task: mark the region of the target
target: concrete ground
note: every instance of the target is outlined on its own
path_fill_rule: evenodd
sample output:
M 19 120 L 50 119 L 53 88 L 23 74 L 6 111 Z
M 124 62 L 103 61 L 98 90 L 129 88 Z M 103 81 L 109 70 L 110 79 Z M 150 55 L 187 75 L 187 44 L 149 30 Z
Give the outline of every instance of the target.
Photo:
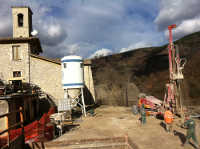
M 186 130 L 180 127 L 175 124 L 174 129 L 177 132 L 176 135 L 166 133 L 162 125 L 162 120 L 159 120 L 153 117 L 147 117 L 147 122 L 144 126 L 140 126 L 139 115 L 132 115 L 131 108 L 121 107 L 101 106 L 95 110 L 96 115 L 94 117 L 90 117 L 82 118 L 82 123 L 81 121 L 79 126 L 67 132 L 63 135 L 52 141 L 45 143 L 46 149 L 53 149 L 52 147 L 48 147 L 49 144 L 56 144 L 56 142 L 61 141 L 79 140 L 86 139 L 102 138 L 115 137 L 121 137 L 126 135 L 130 138 L 133 143 L 137 145 L 138 149 L 187 149 L 193 149 L 194 147 L 190 144 L 183 147 L 181 145 L 185 138 Z M 200 131 L 197 132 L 199 143 L 200 141 Z M 197 129 L 200 130 L 199 121 L 197 123 Z

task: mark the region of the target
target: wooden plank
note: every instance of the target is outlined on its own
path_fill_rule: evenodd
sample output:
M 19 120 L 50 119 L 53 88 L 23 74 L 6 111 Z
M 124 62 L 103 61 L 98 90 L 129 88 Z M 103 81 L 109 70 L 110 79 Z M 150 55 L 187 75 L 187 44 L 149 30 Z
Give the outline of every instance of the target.
M 3 133 L 7 132 L 13 128 L 24 123 L 20 122 L 18 123 L 17 123 L 11 126 L 7 129 L 3 131 L 0 132 L 0 135 L 5 134 Z
M 17 111 L 13 111 L 5 114 L 0 115 L 0 118 L 7 116 L 9 116 L 11 114 L 19 112 L 23 112 L 23 110 L 15 110 Z
M 74 123 L 69 121 L 68 121 L 65 121 L 61 122 L 62 124 L 67 125 L 72 125 Z

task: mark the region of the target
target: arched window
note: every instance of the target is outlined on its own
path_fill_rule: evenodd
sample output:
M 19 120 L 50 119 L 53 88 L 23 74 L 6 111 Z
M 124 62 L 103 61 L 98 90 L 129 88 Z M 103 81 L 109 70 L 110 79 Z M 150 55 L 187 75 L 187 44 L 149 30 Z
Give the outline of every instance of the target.
M 23 27 L 23 14 L 19 13 L 21 14 L 18 14 L 18 25 L 19 27 Z

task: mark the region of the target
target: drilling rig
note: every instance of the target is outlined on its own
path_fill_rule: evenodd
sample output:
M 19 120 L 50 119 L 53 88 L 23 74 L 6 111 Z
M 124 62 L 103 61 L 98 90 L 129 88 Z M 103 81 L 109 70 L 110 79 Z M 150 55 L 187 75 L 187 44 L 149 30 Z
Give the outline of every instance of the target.
M 171 111 L 175 114 L 180 115 L 178 116 L 184 117 L 183 106 L 183 94 L 182 90 L 183 86 L 183 78 L 184 80 L 183 71 L 184 67 L 186 63 L 187 62 L 185 58 L 180 58 L 178 46 L 175 46 L 173 43 L 172 30 L 177 27 L 176 26 L 175 24 L 168 26 L 169 34 L 168 56 L 169 58 L 169 83 L 166 84 L 166 92 L 164 98 L 164 108 L 169 107 Z

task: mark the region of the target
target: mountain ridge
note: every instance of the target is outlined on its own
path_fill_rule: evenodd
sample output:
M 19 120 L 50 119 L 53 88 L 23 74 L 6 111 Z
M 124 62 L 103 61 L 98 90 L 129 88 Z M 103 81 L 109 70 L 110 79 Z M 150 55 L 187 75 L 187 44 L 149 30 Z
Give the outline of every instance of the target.
M 152 47 L 142 48 L 108 56 L 94 59 L 92 61 L 92 67 L 96 93 L 98 100 L 106 104 L 121 105 L 126 105 L 128 100 L 131 104 L 136 102 L 138 94 L 142 92 L 152 95 L 162 100 L 164 96 L 165 85 L 169 80 L 169 68 L 167 44 L 159 47 Z M 184 96 L 184 103 L 188 105 L 195 104 L 200 104 L 200 69 L 196 66 L 200 66 L 200 32 L 196 32 L 179 39 L 173 42 L 179 49 L 180 57 L 184 57 L 187 59 L 187 63 L 183 72 L 185 77 L 184 82 L 183 90 Z M 136 92 L 137 89 L 129 88 L 129 84 L 135 84 L 139 91 L 139 92 Z M 128 95 L 135 91 L 135 95 L 136 96 L 132 97 Z M 111 102 L 107 102 L 110 100 Z

